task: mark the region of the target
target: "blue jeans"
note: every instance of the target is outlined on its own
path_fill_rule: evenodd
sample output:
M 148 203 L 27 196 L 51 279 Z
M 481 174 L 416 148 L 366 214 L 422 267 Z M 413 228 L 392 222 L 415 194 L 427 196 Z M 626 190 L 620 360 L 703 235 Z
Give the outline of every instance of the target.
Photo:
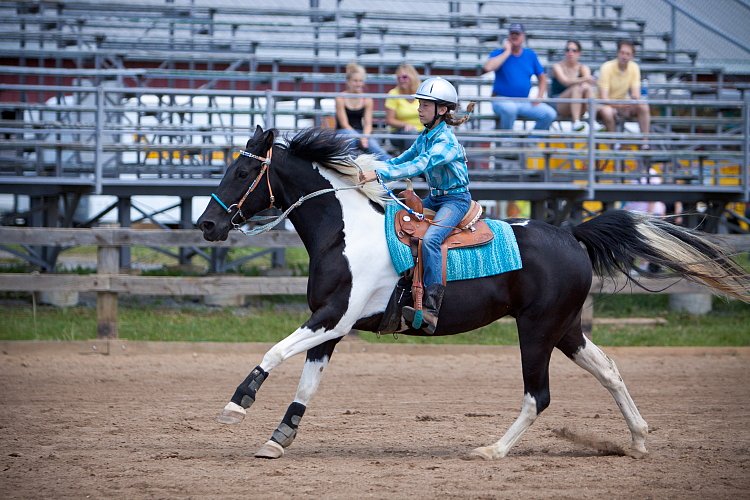
M 440 225 L 431 225 L 426 232 L 423 240 L 422 253 L 424 272 L 423 282 L 425 287 L 435 284 L 442 284 L 442 259 L 441 246 L 449 234 L 460 222 L 468 210 L 471 202 L 471 196 L 469 192 L 435 196 L 430 195 L 423 199 L 424 208 L 437 212 L 433 220 Z
M 534 130 L 549 130 L 550 126 L 557 116 L 557 111 L 549 105 L 545 103 L 541 103 L 534 105 L 529 101 L 493 100 L 492 105 L 494 113 L 500 118 L 500 129 L 505 129 L 509 130 L 513 129 L 514 121 L 518 118 L 531 120 L 536 122 Z
M 369 136 L 368 143 L 368 149 L 364 152 L 373 154 L 378 160 L 385 161 L 391 158 L 375 138 Z M 352 137 L 350 144 L 350 150 L 362 149 L 359 140 L 362 136 L 360 131 L 349 129 L 337 129 L 337 135 Z

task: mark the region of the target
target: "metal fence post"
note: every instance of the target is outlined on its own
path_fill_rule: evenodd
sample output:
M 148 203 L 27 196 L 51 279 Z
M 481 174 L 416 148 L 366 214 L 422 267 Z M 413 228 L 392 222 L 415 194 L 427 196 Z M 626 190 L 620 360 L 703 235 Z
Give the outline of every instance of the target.
M 670 5 L 671 31 L 669 43 L 669 63 L 675 63 L 676 36 L 677 26 L 677 13 L 676 9 L 674 5 Z
M 589 118 L 588 122 L 589 126 L 588 135 L 588 186 L 587 195 L 589 199 L 594 199 L 595 195 L 595 190 L 594 186 L 596 181 L 595 175 L 596 167 L 596 144 L 594 135 L 596 124 L 596 103 L 594 97 L 589 97 L 588 102 L 588 108 Z
M 742 181 L 744 185 L 744 197 L 743 201 L 746 203 L 750 202 L 750 95 L 746 95 L 743 105 L 743 168 Z
M 267 130 L 275 126 L 274 117 L 274 112 L 275 104 L 273 95 L 271 90 L 266 90 L 266 104 L 265 125 L 265 129 Z
M 100 84 L 97 88 L 96 97 L 96 110 L 95 133 L 95 192 L 97 195 L 102 194 L 103 160 L 103 143 L 102 133 L 104 125 L 105 114 L 104 113 L 104 89 Z

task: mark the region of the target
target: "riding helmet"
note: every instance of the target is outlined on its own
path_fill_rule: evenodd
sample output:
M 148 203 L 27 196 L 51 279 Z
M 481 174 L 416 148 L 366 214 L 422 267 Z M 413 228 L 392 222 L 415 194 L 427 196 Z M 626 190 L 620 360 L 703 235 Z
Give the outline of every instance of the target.
M 450 108 L 456 108 L 458 101 L 458 96 L 455 87 L 448 81 L 440 77 L 431 77 L 422 82 L 413 97 L 418 99 L 432 101 L 446 105 Z

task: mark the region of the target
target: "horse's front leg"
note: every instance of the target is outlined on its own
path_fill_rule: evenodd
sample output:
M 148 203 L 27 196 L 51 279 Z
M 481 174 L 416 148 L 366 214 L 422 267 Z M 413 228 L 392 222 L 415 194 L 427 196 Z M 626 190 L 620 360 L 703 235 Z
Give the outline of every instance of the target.
M 283 457 L 284 449 L 291 445 L 297 434 L 298 427 L 306 408 L 319 386 L 325 368 L 329 362 L 335 347 L 342 337 L 337 337 L 307 351 L 307 355 L 295 397 L 293 401 L 289 406 L 281 422 L 268 441 L 254 455 L 259 458 L 269 458 L 273 459 Z
M 314 329 L 307 325 L 313 323 L 320 324 L 320 322 L 311 320 L 306 325 L 299 328 L 293 333 L 272 347 L 265 355 L 261 363 L 253 369 L 243 382 L 238 386 L 234 394 L 217 418 L 218 422 L 226 424 L 239 424 L 246 415 L 246 410 L 255 402 L 256 394 L 262 384 L 268 377 L 271 370 L 290 357 L 324 343 L 332 339 L 338 339 L 344 336 L 350 329 L 351 325 L 347 328 L 327 330 L 323 326 Z

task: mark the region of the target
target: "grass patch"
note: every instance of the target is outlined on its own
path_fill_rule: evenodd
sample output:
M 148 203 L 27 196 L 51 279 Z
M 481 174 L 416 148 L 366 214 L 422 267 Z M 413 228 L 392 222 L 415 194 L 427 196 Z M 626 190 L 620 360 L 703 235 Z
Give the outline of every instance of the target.
M 274 296 L 256 300 L 244 308 L 213 308 L 201 306 L 176 306 L 166 299 L 150 298 L 147 306 L 140 304 L 119 305 L 119 337 L 132 340 L 174 341 L 259 342 L 276 342 L 286 337 L 309 317 L 303 297 Z M 714 298 L 713 310 L 709 315 L 698 317 L 668 311 L 668 296 L 654 296 L 621 294 L 595 297 L 595 317 L 663 317 L 668 321 L 666 325 L 645 326 L 635 325 L 595 325 L 593 339 L 598 345 L 619 346 L 750 346 L 750 305 Z M 91 307 L 58 308 L 41 306 L 35 309 L 29 304 L 1 305 L 0 310 L 3 320 L 0 330 L 0 340 L 88 340 L 96 337 L 96 309 Z M 510 345 L 519 344 L 514 322 L 496 322 L 478 330 L 459 335 L 440 337 L 380 336 L 367 332 L 360 334 L 363 341 L 380 343 Z
M 670 311 L 668 295 L 621 295 L 595 298 L 594 317 L 647 317 L 660 317 L 667 320 L 667 324 L 650 326 L 632 325 L 598 325 L 594 327 L 593 340 L 600 345 L 621 346 L 750 346 L 750 305 L 737 301 L 729 301 L 714 297 L 712 311 L 703 317 Z
M 297 309 L 280 311 L 272 304 L 261 309 L 251 308 L 234 309 L 204 308 L 164 308 L 120 307 L 118 311 L 119 338 L 131 340 L 166 341 L 263 342 L 276 342 L 291 334 L 309 315 Z M 88 340 L 96 338 L 96 310 L 88 307 L 60 308 L 43 306 L 36 308 L 36 315 L 30 305 L 26 307 L 0 306 L 0 313 L 3 317 L 3 326 L 0 330 L 0 340 Z

